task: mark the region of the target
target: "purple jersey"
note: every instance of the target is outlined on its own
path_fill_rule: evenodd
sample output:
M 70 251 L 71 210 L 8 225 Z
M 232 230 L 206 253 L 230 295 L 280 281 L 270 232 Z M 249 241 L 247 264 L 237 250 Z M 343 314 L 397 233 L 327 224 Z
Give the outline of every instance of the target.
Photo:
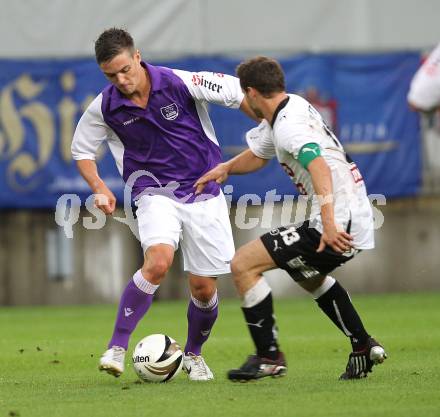
M 207 72 L 193 73 L 149 65 L 141 62 L 150 75 L 151 87 L 147 108 L 143 109 L 124 97 L 114 85 L 107 86 L 90 105 L 78 123 L 72 143 L 72 152 L 74 159 L 95 159 L 97 149 L 103 140 L 107 140 L 120 172 L 125 182 L 129 182 L 133 187 L 133 197 L 144 191 L 150 194 L 165 194 L 185 202 L 193 202 L 195 197 L 193 184 L 198 178 L 221 162 L 221 152 L 207 110 L 207 103 L 214 103 L 236 108 L 240 106 L 243 96 L 237 78 L 221 74 Z M 215 197 L 219 192 L 219 184 L 211 181 L 203 192 Z

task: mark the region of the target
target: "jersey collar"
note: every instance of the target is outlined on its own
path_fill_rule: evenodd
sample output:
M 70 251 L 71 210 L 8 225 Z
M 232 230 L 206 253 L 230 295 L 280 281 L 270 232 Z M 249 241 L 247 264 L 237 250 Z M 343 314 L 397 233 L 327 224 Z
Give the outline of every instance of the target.
M 165 78 L 161 74 L 160 68 L 149 64 L 141 60 L 141 65 L 148 73 L 150 78 L 151 88 L 150 92 L 150 96 L 163 89 L 167 87 L 168 85 Z M 110 110 L 111 111 L 115 110 L 123 106 L 129 107 L 133 107 L 137 108 L 137 106 L 123 95 L 116 87 L 112 85 L 111 87 Z
M 279 113 L 287 104 L 290 98 L 288 95 L 284 100 L 281 101 L 275 110 L 271 121 L 270 124 L 273 129 L 274 124 Z

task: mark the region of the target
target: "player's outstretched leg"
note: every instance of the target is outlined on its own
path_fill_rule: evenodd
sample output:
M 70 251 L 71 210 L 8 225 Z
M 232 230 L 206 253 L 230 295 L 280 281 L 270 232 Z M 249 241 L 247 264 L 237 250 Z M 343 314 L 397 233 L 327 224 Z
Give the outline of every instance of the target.
M 311 293 L 322 310 L 345 335 L 350 338 L 352 349 L 349 358 L 346 370 L 341 376 L 341 379 L 355 379 L 366 377 L 368 373 L 372 371 L 373 365 L 381 363 L 386 359 L 387 355 L 383 347 L 372 338 L 367 332 L 347 292 L 333 277 L 326 276 L 321 285 Z
M 229 380 L 244 382 L 270 376 L 273 377 L 279 377 L 285 375 L 287 371 L 287 365 L 283 354 L 279 349 L 277 339 L 277 329 L 273 313 L 273 303 L 271 290 L 264 278 L 260 278 L 255 285 L 244 293 L 242 312 L 243 311 L 249 331 L 256 347 L 256 354 L 250 356 L 240 368 L 230 370 L 227 375 Z
M 144 279 L 140 270 L 138 270 L 126 287 L 121 297 L 116 320 L 114 331 L 111 339 L 108 345 L 108 350 L 104 352 L 99 362 L 99 370 L 104 371 L 116 377 L 120 376 L 124 371 L 124 361 L 129 339 L 137 324 L 148 310 L 151 305 L 154 294 L 159 285 L 155 285 Z
M 202 278 L 190 275 L 190 284 L 192 293 L 187 312 L 188 326 L 188 332 L 186 345 L 184 351 L 184 359 L 183 368 L 188 375 L 188 378 L 193 381 L 206 381 L 214 379 L 214 376 L 201 354 L 202 346 L 208 339 L 218 315 L 218 299 L 215 279 L 206 277 Z M 207 301 L 202 301 L 196 298 L 193 294 L 201 298 L 207 298 Z
M 262 276 L 263 272 L 277 267 L 260 239 L 255 239 L 242 247 L 237 251 L 232 261 L 231 268 L 235 285 L 242 300 L 242 310 L 250 333 L 256 348 L 256 354 L 249 356 L 245 363 L 239 368 L 230 370 L 227 376 L 231 381 L 248 381 L 270 376 L 275 377 L 286 375 L 287 365 L 283 354 L 279 349 L 277 338 L 277 328 L 273 312 L 273 301 L 270 287 Z

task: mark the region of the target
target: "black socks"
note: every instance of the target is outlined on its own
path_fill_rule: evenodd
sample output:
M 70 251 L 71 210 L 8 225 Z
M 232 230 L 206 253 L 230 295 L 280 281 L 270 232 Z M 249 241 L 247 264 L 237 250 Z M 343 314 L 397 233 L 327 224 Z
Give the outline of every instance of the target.
M 277 329 L 273 313 L 273 302 L 272 295 L 270 292 L 266 298 L 256 305 L 249 308 L 242 308 L 250 333 L 256 347 L 258 356 L 276 360 L 279 354 L 277 339 Z
M 358 314 L 354 307 L 346 290 L 336 281 L 334 285 L 324 294 L 316 300 L 319 306 L 332 321 L 346 336 L 350 337 L 351 343 L 354 351 L 359 351 L 366 345 L 369 335 L 366 331 Z

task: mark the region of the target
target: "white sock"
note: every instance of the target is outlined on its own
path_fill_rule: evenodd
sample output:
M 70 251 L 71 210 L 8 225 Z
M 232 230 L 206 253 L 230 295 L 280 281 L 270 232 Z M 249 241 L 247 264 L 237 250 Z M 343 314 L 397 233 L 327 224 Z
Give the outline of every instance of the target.
M 195 306 L 200 309 L 205 310 L 213 310 L 218 304 L 218 300 L 217 289 L 214 294 L 210 300 L 206 302 L 205 302 L 198 300 L 191 295 L 191 299 Z
M 320 287 L 319 287 L 311 293 L 313 297 L 315 300 L 322 296 L 323 295 L 333 286 L 336 281 L 333 277 L 327 275 L 323 281 Z
M 250 308 L 258 304 L 262 301 L 271 293 L 271 289 L 266 280 L 262 277 L 257 283 L 244 294 L 242 303 L 242 307 L 246 308 Z
M 144 278 L 141 272 L 141 270 L 138 270 L 133 276 L 133 281 L 137 288 L 144 292 L 145 293 L 153 295 L 155 292 L 159 287 L 159 285 L 155 285 L 150 282 Z

